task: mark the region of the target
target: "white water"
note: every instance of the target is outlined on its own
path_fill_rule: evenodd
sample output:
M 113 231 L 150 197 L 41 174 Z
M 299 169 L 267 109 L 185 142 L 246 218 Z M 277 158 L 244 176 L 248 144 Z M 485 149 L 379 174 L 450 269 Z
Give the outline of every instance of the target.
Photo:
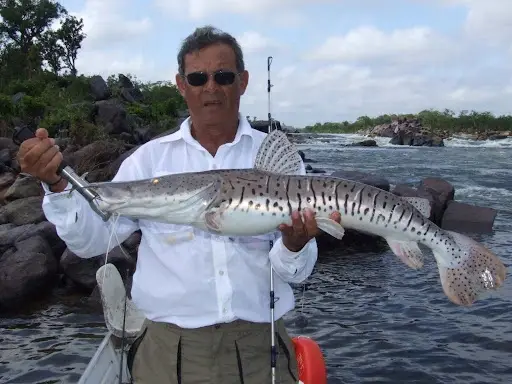
M 358 134 L 312 134 L 305 133 L 297 135 L 307 135 L 310 137 L 307 141 L 307 147 L 311 149 L 317 146 L 322 146 L 323 150 L 326 146 L 335 145 L 346 145 L 359 142 L 365 140 L 372 139 L 376 141 L 379 147 L 391 147 L 408 148 L 403 146 L 390 144 L 390 138 L 382 137 L 369 137 Z M 444 142 L 445 147 L 480 148 L 512 148 L 512 137 L 508 137 L 507 139 L 497 140 L 474 140 L 459 138 L 445 139 Z M 298 148 L 305 144 L 298 143 Z M 416 148 L 428 148 L 426 147 L 413 147 Z

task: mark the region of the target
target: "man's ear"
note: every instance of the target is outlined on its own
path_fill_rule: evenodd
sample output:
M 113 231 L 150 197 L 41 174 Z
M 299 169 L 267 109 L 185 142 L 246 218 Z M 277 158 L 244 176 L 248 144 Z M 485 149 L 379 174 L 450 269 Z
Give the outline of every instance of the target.
M 245 92 L 247 88 L 249 80 L 249 74 L 247 70 L 245 70 L 241 73 L 240 74 L 240 95 L 243 95 Z
M 178 73 L 175 78 L 177 87 L 182 97 L 185 97 L 186 83 L 186 81 L 183 76 Z

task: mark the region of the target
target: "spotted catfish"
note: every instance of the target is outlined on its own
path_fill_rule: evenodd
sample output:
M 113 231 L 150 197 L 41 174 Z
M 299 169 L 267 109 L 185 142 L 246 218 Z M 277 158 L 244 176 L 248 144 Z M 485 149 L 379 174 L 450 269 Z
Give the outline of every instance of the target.
M 193 226 L 217 235 L 236 236 L 255 236 L 275 231 L 280 223 L 291 224 L 291 211 L 309 208 L 316 212 L 316 220 L 319 228 L 337 239 L 342 239 L 346 228 L 383 237 L 395 255 L 404 263 L 414 269 L 422 268 L 424 256 L 418 244 L 428 247 L 436 260 L 444 292 L 451 301 L 459 305 L 470 305 L 487 291 L 496 289 L 503 284 L 506 274 L 506 267 L 495 254 L 467 236 L 440 228 L 428 219 L 430 215 L 430 205 L 427 199 L 400 197 L 376 187 L 344 179 L 326 176 L 299 175 L 302 164 L 299 154 L 283 132 L 276 130 L 266 136 L 258 152 L 253 169 L 234 169 L 175 174 L 137 181 L 92 183 L 88 188 L 97 195 L 97 203 L 100 209 L 111 214 L 166 223 Z M 330 219 L 328 215 L 337 210 L 342 215 L 341 224 Z

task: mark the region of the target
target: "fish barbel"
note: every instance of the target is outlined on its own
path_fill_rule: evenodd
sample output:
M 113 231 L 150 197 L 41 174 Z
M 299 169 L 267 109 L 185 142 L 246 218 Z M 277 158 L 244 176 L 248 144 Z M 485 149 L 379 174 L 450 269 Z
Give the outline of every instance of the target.
M 97 195 L 97 204 L 102 211 L 137 219 L 143 219 L 166 223 L 192 226 L 218 235 L 235 236 L 256 236 L 275 231 L 281 223 L 291 224 L 291 213 L 309 208 L 315 211 L 318 227 L 335 238 L 341 239 L 346 228 L 383 237 L 395 255 L 406 265 L 415 269 L 422 268 L 424 256 L 418 244 L 422 244 L 431 250 L 437 264 L 443 289 L 447 297 L 454 303 L 460 305 L 470 305 L 485 292 L 499 288 L 505 280 L 506 267 L 494 253 L 467 236 L 440 228 L 428 219 L 430 215 L 430 203 L 427 199 L 400 196 L 363 183 L 327 176 L 298 175 L 302 165 L 300 156 L 283 132 L 276 130 L 265 137 L 256 157 L 254 169 L 230 169 L 176 174 L 136 181 L 92 183 L 87 187 Z M 328 217 L 334 211 L 341 212 L 341 225 Z

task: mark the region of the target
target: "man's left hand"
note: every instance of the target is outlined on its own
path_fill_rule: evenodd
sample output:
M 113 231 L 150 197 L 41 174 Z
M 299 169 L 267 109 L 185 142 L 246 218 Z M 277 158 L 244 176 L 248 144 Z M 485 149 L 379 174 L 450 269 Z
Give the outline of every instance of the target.
M 298 252 L 313 238 L 319 235 L 322 231 L 318 228 L 315 217 L 315 213 L 312 209 L 307 209 L 303 212 L 304 222 L 299 211 L 292 212 L 292 225 L 281 224 L 278 228 L 281 231 L 283 244 L 292 252 Z M 329 217 L 339 223 L 341 220 L 341 216 L 339 212 L 333 212 Z

